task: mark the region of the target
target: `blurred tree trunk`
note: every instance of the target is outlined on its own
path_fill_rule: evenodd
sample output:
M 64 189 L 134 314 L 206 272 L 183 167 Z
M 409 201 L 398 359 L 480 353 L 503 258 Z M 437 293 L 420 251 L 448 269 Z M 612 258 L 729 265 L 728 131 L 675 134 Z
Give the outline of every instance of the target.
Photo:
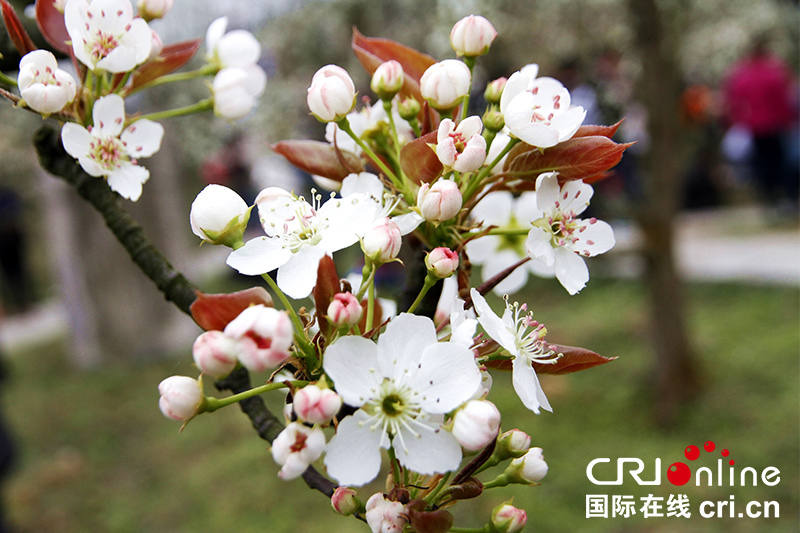
M 648 129 L 651 139 L 651 146 L 645 157 L 643 170 L 645 195 L 637 217 L 644 233 L 645 281 L 649 289 L 652 324 L 651 328 L 656 356 L 656 381 L 657 387 L 656 418 L 661 425 L 668 426 L 673 423 L 680 407 L 696 394 L 700 386 L 697 367 L 686 331 L 682 284 L 676 269 L 673 252 L 674 237 L 673 222 L 678 209 L 683 181 L 678 157 L 680 136 L 679 107 L 680 74 L 676 61 L 675 42 L 667 31 L 664 18 L 655 0 L 627 0 L 635 35 L 635 44 L 640 54 L 642 68 L 638 94 L 648 113 Z

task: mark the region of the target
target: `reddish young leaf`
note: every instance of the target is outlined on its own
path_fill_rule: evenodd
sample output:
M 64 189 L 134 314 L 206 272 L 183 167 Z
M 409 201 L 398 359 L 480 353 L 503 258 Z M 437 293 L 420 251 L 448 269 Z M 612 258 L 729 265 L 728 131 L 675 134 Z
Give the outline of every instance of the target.
M 353 30 L 352 47 L 362 65 L 371 76 L 379 65 L 390 60 L 396 60 L 402 65 L 405 77 L 404 85 L 400 94 L 404 97 L 412 96 L 419 101 L 423 101 L 419 89 L 419 80 L 426 69 L 437 62 L 434 58 L 409 47 L 388 39 L 364 37 L 355 27 Z
M 615 360 L 616 357 L 609 358 L 583 348 L 573 347 L 562 345 L 555 345 L 557 352 L 563 354 L 555 364 L 545 364 L 533 363 L 534 370 L 539 374 L 548 374 L 561 375 L 585 370 Z M 512 361 L 511 359 L 493 361 L 486 363 L 487 367 L 503 370 L 512 370 Z
M 618 122 L 610 126 L 594 125 L 584 125 L 579 128 L 572 138 L 595 136 L 603 136 L 608 138 L 612 138 L 618 129 L 622 122 L 622 119 Z
M 560 181 L 566 181 L 593 178 L 608 171 L 620 161 L 623 153 L 632 143 L 617 143 L 604 136 L 590 136 L 571 139 L 543 151 L 526 145 L 517 150 L 517 145 L 510 152 L 504 170 L 510 177 L 534 182 L 542 172 L 558 171 Z
M 207 294 L 197 291 L 197 298 L 190 307 L 191 314 L 196 323 L 206 331 L 215 330 L 223 330 L 227 324 L 235 318 L 245 309 L 252 305 L 262 304 L 269 307 L 273 307 L 273 302 L 269 293 L 263 287 L 255 287 L 233 293 L 213 294 Z
M 400 164 L 404 173 L 413 181 L 418 184 L 425 182 L 430 182 L 437 178 L 443 170 L 443 166 L 434 150 L 427 143 L 436 143 L 437 136 L 437 132 L 431 132 L 419 138 L 404 145 L 400 154 Z
M 23 56 L 28 53 L 37 49 L 35 45 L 20 21 L 10 3 L 6 0 L 0 0 L 0 5 L 2 9 L 2 15 L 4 23 L 10 38 L 20 55 Z
M 132 88 L 137 88 L 161 76 L 171 73 L 185 65 L 196 53 L 201 44 L 202 40 L 200 38 L 170 44 L 165 46 L 157 58 L 142 65 L 132 76 Z
M 316 313 L 320 331 L 327 340 L 333 331 L 325 315 L 330 304 L 335 294 L 341 292 L 340 281 L 337 273 L 335 264 L 331 256 L 326 254 L 319 262 L 317 276 L 317 282 L 313 290 L 313 296 L 316 308 Z
M 58 51 L 68 55 L 71 54 L 72 46 L 66 43 L 71 39 L 68 33 L 65 25 L 64 14 L 58 11 L 55 6 L 53 0 L 36 0 L 35 7 L 35 16 L 38 27 L 42 35 L 49 44 Z
M 348 151 L 339 150 L 327 143 L 309 140 L 287 140 L 271 145 L 272 150 L 284 156 L 295 166 L 311 174 L 319 175 L 340 182 L 349 174 L 362 172 L 364 168 L 362 163 L 356 155 Z

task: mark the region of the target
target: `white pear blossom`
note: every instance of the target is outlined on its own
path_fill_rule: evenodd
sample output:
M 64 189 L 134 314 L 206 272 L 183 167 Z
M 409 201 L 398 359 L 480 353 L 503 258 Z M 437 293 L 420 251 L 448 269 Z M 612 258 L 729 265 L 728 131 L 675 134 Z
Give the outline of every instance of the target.
M 453 59 L 447 59 L 432 65 L 424 72 L 420 80 L 420 90 L 423 97 L 428 100 L 431 106 L 442 111 L 454 108 L 469 93 L 471 81 L 471 74 L 469 68 L 461 61 Z
M 65 25 L 72 42 L 72 47 L 75 57 L 92 71 L 101 70 L 116 73 L 127 72 L 147 60 L 150 54 L 153 38 L 151 30 L 144 18 L 133 18 L 133 9 L 129 0 L 80 0 L 70 0 L 65 6 Z
M 576 218 L 588 205 L 593 193 L 593 188 L 579 180 L 567 182 L 559 186 L 557 172 L 543 173 L 537 178 L 536 205 L 540 215 L 532 220 L 533 226 L 525 242 L 527 254 L 534 259 L 554 268 L 556 277 L 570 294 L 575 294 L 584 287 L 589 278 L 588 270 L 582 256 L 590 257 L 606 252 L 614 246 L 615 240 L 611 226 L 595 218 L 585 219 Z
M 533 320 L 531 313 L 526 313 L 527 305 L 511 305 L 506 298 L 506 309 L 502 318 L 495 314 L 481 294 L 473 288 L 470 294 L 481 325 L 487 334 L 512 355 L 512 380 L 514 389 L 526 407 L 538 415 L 540 408 L 553 411 L 541 387 L 531 363 L 552 364 L 557 360 L 557 356 L 551 346 L 544 341 L 546 330 L 544 326 Z
M 344 418 L 326 449 L 325 463 L 331 476 L 343 485 L 362 485 L 373 479 L 379 472 L 381 461 L 380 448 L 393 448 L 399 462 L 410 470 L 424 474 L 442 473 L 456 469 L 461 461 L 461 448 L 451 433 L 442 427 L 442 415 L 451 411 L 469 399 L 480 385 L 480 374 L 471 351 L 463 345 L 451 342 L 438 342 L 434 325 L 430 318 L 406 314 L 402 314 L 392 320 L 376 343 L 359 336 L 341 337 L 330 345 L 325 354 L 323 367 L 346 404 L 359 408 L 354 415 Z
M 441 163 L 446 167 L 459 172 L 468 172 L 476 170 L 482 166 L 486 157 L 486 140 L 480 135 L 483 127 L 480 117 L 471 116 L 459 122 L 458 126 L 450 119 L 445 119 L 441 121 L 437 134 L 436 153 Z
M 164 131 L 161 125 L 147 119 L 140 119 L 123 130 L 125 119 L 124 101 L 120 96 L 112 94 L 100 98 L 94 103 L 93 112 L 94 126 L 87 129 L 78 124 L 69 122 L 63 126 L 61 136 L 65 150 L 73 157 L 77 159 L 85 172 L 96 177 L 105 176 L 111 189 L 119 193 L 122 197 L 135 201 L 140 197 L 143 183 L 149 178 L 149 171 L 137 163 L 138 158 L 149 157 L 159 150 Z M 72 0 L 67 7 L 73 2 L 83 0 Z
M 229 67 L 247 67 L 257 64 L 261 54 L 261 46 L 257 39 L 248 31 L 240 29 L 225 33 L 228 21 L 227 17 L 222 17 L 215 20 L 210 24 L 206 34 L 205 44 L 207 61 L 222 68 Z
M 276 437 L 272 444 L 272 451 L 273 459 L 282 467 L 278 474 L 281 479 L 286 480 L 294 479 L 302 474 L 312 462 L 319 458 L 325 446 L 325 437 L 321 428 L 311 428 L 297 422 L 292 422 Z
M 51 52 L 44 50 L 35 50 L 25 55 L 21 60 L 19 66 L 18 86 L 21 95 L 28 107 L 43 114 L 50 114 L 62 110 L 64 106 L 73 101 L 76 95 L 76 84 L 74 78 L 67 72 L 59 68 L 55 57 Z
M 355 194 L 340 198 L 332 198 L 321 204 L 321 195 L 315 195 L 312 204 L 279 188 L 271 187 L 262 191 L 256 199 L 262 226 L 267 236 L 250 240 L 241 248 L 231 253 L 227 261 L 228 265 L 245 275 L 260 275 L 278 269 L 277 284 L 289 296 L 296 299 L 307 297 L 316 283 L 318 263 L 323 256 L 347 247 L 357 242 L 360 234 L 371 226 L 380 207 L 368 194 Z
M 366 509 L 365 518 L 372 533 L 401 533 L 408 522 L 407 516 L 405 512 L 405 507 L 401 502 L 388 500 L 385 497 L 383 493 L 376 493 L 369 498 L 365 507 Z
M 214 97 L 214 111 L 218 116 L 230 120 L 237 120 L 248 115 L 257 104 L 257 100 L 264 92 L 267 80 L 266 74 L 262 68 L 256 65 L 250 65 L 243 67 L 224 67 L 216 74 L 212 83 L 212 90 Z
M 387 193 L 383 184 L 377 175 L 367 172 L 349 174 L 342 182 L 340 192 L 343 197 L 365 193 L 369 195 L 381 208 L 376 215 L 376 220 L 385 217 L 389 217 L 398 203 L 395 197 Z M 423 219 L 417 212 L 412 211 L 401 215 L 390 217 L 400 230 L 400 235 L 407 235 L 417 228 Z
M 570 93 L 559 81 L 548 77 L 537 78 L 538 65 L 529 65 L 511 75 L 506 83 L 500 102 L 500 108 L 510 134 L 533 146 L 544 148 L 551 147 L 572 137 L 580 126 L 587 112 L 581 106 L 571 106 Z
M 481 266 L 481 279 L 486 281 L 520 260 L 527 257 L 524 235 L 514 235 L 514 231 L 521 231 L 530 226 L 530 222 L 542 215 L 536 207 L 536 192 L 524 192 L 517 199 L 509 191 L 498 191 L 485 195 L 472 210 L 471 215 L 474 220 L 482 223 L 484 227 L 495 226 L 510 233 L 503 235 L 486 235 L 469 241 L 466 246 L 466 252 L 472 264 Z M 538 261 L 529 261 L 516 269 L 493 288 L 493 292 L 499 295 L 515 293 L 524 287 L 530 272 L 541 277 L 554 277 L 554 268 Z

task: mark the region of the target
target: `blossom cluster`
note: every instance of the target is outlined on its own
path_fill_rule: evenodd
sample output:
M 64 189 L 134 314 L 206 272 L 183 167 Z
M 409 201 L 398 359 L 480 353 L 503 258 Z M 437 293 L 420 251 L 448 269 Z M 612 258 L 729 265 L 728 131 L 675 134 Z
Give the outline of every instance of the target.
M 285 307 L 283 312 L 253 301 L 236 299 L 239 313 L 218 331 L 206 331 L 194 345 L 195 364 L 202 373 L 221 379 L 240 366 L 255 372 L 270 371 L 267 384 L 222 400 L 203 395 L 201 381 L 176 375 L 161 384 L 161 408 L 167 416 L 184 420 L 245 397 L 287 388 L 286 427 L 271 445 L 281 479 L 296 478 L 314 464 L 339 484 L 331 503 L 339 514 L 361 514 L 373 531 L 448 531 L 453 518 L 444 507 L 509 483 L 537 485 L 548 471 L 540 448 L 531 446 L 531 437 L 516 428 L 504 431 L 501 412 L 491 400 L 493 371 L 511 370 L 513 388 L 522 405 L 534 413 L 553 410 L 536 372 L 560 373 L 608 361 L 590 351 L 549 343 L 545 326 L 533 318 L 527 306 L 505 297 L 503 312 L 497 313 L 485 295 L 516 293 L 532 274 L 555 278 L 572 295 L 584 288 L 590 276 L 584 259 L 604 253 L 615 245 L 612 226 L 593 217 L 581 218 L 594 192 L 589 182 L 599 179 L 618 161 L 624 148 L 610 140 L 614 127 L 582 125 L 586 110 L 571 104 L 569 91 L 556 79 L 538 76 L 538 65 L 531 64 L 486 86 L 484 115 L 469 115 L 475 61 L 487 53 L 498 33 L 487 19 L 473 15 L 456 23 L 449 38 L 458 58 L 437 62 L 406 47 L 379 46 L 366 37 L 354 45 L 378 55 L 397 50 L 379 64 L 365 62 L 377 100 L 357 110 L 356 87 L 348 72 L 335 64 L 321 67 L 311 80 L 306 99 L 311 114 L 326 125 L 325 142 L 281 141 L 274 148 L 333 192 L 327 195 L 313 189 L 309 199 L 276 187 L 264 188 L 250 207 L 231 189 L 210 185 L 199 194 L 191 207 L 191 230 L 205 242 L 230 247 L 227 264 L 241 274 L 262 277 Z M 409 274 L 408 283 L 419 291 L 416 300 L 396 315 L 380 307 L 375 284 L 376 272 L 388 263 L 400 262 L 404 254 L 423 255 L 424 271 Z M 495 507 L 486 531 L 519 531 L 527 521 L 526 513 L 507 502 Z M 332 258 L 334 252 L 359 245 L 361 277 L 341 281 Z M 217 27 L 209 29 L 209 61 L 232 69 L 226 62 L 226 39 L 241 39 Z M 385 465 L 384 449 L 389 453 L 387 492 L 374 494 L 363 503 L 354 489 L 377 479 Z M 432 288 L 442 292 L 436 321 L 418 310 Z M 255 207 L 263 234 L 245 240 L 244 228 Z M 581 157 L 591 150 L 606 151 L 606 167 L 587 165 Z M 504 463 L 506 468 L 493 479 L 479 482 L 477 474 Z M 481 267 L 481 280 L 472 286 L 471 266 Z M 308 298 L 313 301 L 312 311 L 291 304 Z M 478 459 L 465 465 L 464 457 L 477 454 Z M 412 66 L 428 63 L 423 73 Z
M 573 104 L 568 88 L 532 63 L 485 85 L 483 114 L 472 114 L 477 92 L 473 71 L 478 59 L 488 54 L 498 33 L 487 19 L 472 14 L 453 25 L 449 40 L 456 57 L 438 61 L 407 46 L 354 33 L 353 46 L 371 77 L 375 102 L 361 98 L 349 73 L 338 65 L 322 66 L 311 78 L 306 97 L 310 114 L 325 125 L 324 141 L 286 140 L 272 148 L 318 181 L 309 197 L 273 186 L 260 191 L 252 206 L 227 186 L 209 185 L 196 196 L 189 214 L 191 231 L 204 243 L 229 247 L 226 264 L 242 275 L 261 276 L 283 308 L 261 287 L 228 295 L 199 295 L 190 312 L 205 331 L 193 342 L 192 355 L 200 377 L 170 376 L 158 385 L 162 414 L 182 422 L 255 396 L 280 390 L 286 393 L 285 427 L 269 441 L 280 479 L 290 480 L 319 467 L 337 485 L 330 502 L 336 513 L 361 516 L 375 533 L 408 530 L 442 533 L 454 526 L 450 506 L 506 484 L 538 485 L 549 470 L 541 448 L 531 446 L 531 436 L 509 426 L 492 400 L 492 373 L 510 370 L 513 389 L 521 404 L 533 413 L 553 410 L 538 375 L 587 369 L 611 360 L 588 350 L 551 343 L 545 327 L 528 308 L 507 296 L 524 288 L 530 274 L 554 278 L 573 296 L 590 280 L 586 259 L 609 251 L 615 244 L 612 226 L 587 213 L 595 182 L 606 176 L 628 146 L 612 142 L 616 126 L 584 125 L 586 110 Z M 168 14 L 174 0 L 169 0 L 103 0 L 43 0 L 35 8 L 44 36 L 53 48 L 73 58 L 74 69 L 33 44 L 10 8 L 3 7 L 4 21 L 22 56 L 17 80 L 1 75 L 20 95 L 2 91 L 17 107 L 59 120 L 64 151 L 90 176 L 104 179 L 119 196 L 136 202 L 151 174 L 139 161 L 158 152 L 165 134 L 161 119 L 207 111 L 231 121 L 249 116 L 266 87 L 267 75 L 259 65 L 262 44 L 249 31 L 229 28 L 225 16 L 212 22 L 206 31 L 204 64 L 194 71 L 178 72 L 199 50 L 202 39 L 166 44 L 149 23 Z M 126 99 L 150 87 L 209 76 L 210 96 L 189 106 L 143 114 L 126 110 Z M 390 302 L 379 297 L 375 279 L 387 263 L 406 267 L 406 301 Z M 504 501 L 495 507 L 482 531 L 510 533 L 524 528 L 527 513 Z M 218 387 L 249 373 L 265 373 L 264 384 L 222 398 L 206 395 L 202 378 L 216 379 Z M 332 257 L 336 252 L 355 247 L 356 271 L 342 280 Z M 354 490 L 376 479 L 387 468 L 386 490 L 362 500 Z M 244 232 L 254 211 L 262 228 L 257 236 Z M 501 313 L 496 310 L 490 292 L 504 296 Z
M 166 45 L 148 22 L 168 15 L 174 0 L 139 0 L 135 9 L 129 0 L 51 0 L 37 3 L 36 13 L 44 36 L 53 48 L 74 58 L 75 66 L 59 63 L 54 54 L 46 50 L 28 49 L 34 45 L 20 25 L 5 21 L 14 41 L 31 45 L 22 47 L 17 80 L 7 79 L 19 89 L 19 98 L 9 93 L 4 95 L 22 107 L 47 117 L 51 116 L 64 123 L 61 137 L 64 148 L 90 176 L 106 179 L 110 188 L 124 198 L 137 201 L 151 173 L 139 161 L 155 154 L 160 148 L 164 133 L 163 127 L 147 115 L 126 112 L 125 99 L 146 88 L 161 84 L 213 75 L 210 97 L 187 107 L 160 111 L 149 116 L 160 119 L 209 110 L 228 120 L 238 120 L 248 115 L 266 88 L 266 73 L 258 64 L 262 48 L 255 37 L 244 29 L 226 32 L 227 20 L 224 16 L 211 23 L 206 34 L 206 64 L 196 71 L 173 73 L 191 59 L 200 44 L 200 39 Z

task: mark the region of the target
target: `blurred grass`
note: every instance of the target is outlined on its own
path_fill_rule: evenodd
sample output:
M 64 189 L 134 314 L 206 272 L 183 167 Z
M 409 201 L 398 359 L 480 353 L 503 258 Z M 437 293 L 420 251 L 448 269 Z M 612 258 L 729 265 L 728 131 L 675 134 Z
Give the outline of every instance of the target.
M 800 303 L 797 289 L 721 285 L 688 285 L 689 319 L 706 389 L 682 414 L 678 427 L 666 432 L 658 430 L 650 419 L 652 379 L 647 331 L 647 313 L 642 286 L 634 282 L 594 280 L 580 296 L 571 298 L 553 282 L 533 281 L 525 295 L 518 295 L 548 327 L 550 341 L 590 348 L 619 360 L 582 373 L 541 379 L 556 412 L 536 416 L 525 410 L 511 390 L 509 375 L 496 375 L 492 397 L 504 415 L 504 429 L 518 427 L 532 435 L 533 444 L 544 448 L 550 471 L 542 486 L 498 489 L 456 507 L 458 525 L 480 527 L 493 506 L 513 496 L 515 505 L 528 510 L 529 531 L 677 531 L 742 532 L 797 531 L 799 506 L 799 387 Z M 299 482 L 280 483 L 267 446 L 257 438 L 236 406 L 194 420 L 182 433 L 158 412 L 156 385 L 169 374 L 195 375 L 188 349 L 178 359 L 146 364 L 116 364 L 91 373 L 69 369 L 61 343 L 11 355 L 12 376 L 4 392 L 3 407 L 19 443 L 18 467 L 4 493 L 12 521 L 21 533 L 76 532 L 317 532 L 366 531 L 364 526 L 330 512 L 328 501 Z M 629 479 L 621 486 L 594 486 L 586 479 L 586 465 L 594 458 L 640 457 L 646 464 L 643 479 L 653 478 L 653 459 L 662 458 L 662 469 L 683 458 L 683 448 L 710 440 L 729 450 L 738 468 L 776 466 L 781 472 L 778 486 L 736 487 L 672 487 L 664 476 L 660 487 L 639 487 Z M 640 512 L 628 519 L 585 519 L 586 494 L 630 494 L 637 498 L 651 493 L 660 496 L 686 493 L 691 501 L 692 518 L 642 518 Z M 779 501 L 780 519 L 702 518 L 696 513 L 701 500 L 726 501 L 734 494 L 739 511 L 747 501 Z M 280 410 L 282 394 L 268 398 L 274 410 Z M 376 483 L 361 492 L 365 498 L 381 487 Z M 700 458 L 697 466 L 715 466 L 711 458 Z

